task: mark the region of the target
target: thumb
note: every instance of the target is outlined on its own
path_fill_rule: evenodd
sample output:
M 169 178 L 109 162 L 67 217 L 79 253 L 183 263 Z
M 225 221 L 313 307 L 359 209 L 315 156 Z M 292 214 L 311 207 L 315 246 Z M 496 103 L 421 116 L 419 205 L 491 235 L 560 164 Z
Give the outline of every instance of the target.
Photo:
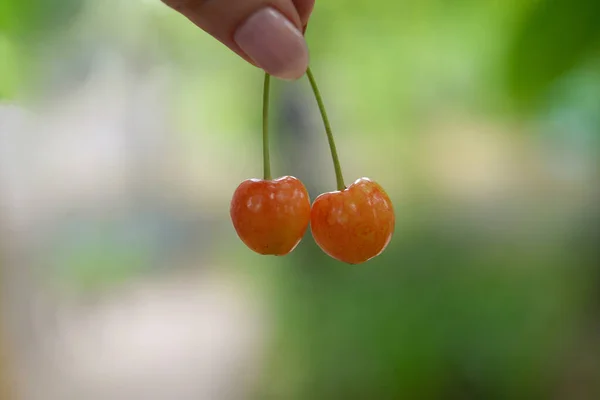
M 166 4 L 183 14 L 202 29 L 223 43 L 246 60 L 263 69 L 270 74 L 281 79 L 292 80 L 300 78 L 306 71 L 309 61 L 308 49 L 302 31 L 315 0 L 163 0 Z

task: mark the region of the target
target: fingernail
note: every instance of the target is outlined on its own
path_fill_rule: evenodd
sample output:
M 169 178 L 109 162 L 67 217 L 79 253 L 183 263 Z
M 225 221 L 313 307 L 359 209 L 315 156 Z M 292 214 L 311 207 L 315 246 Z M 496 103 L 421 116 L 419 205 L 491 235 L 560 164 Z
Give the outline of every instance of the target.
M 270 7 L 266 7 L 252 14 L 235 32 L 234 39 L 239 47 L 260 67 L 270 74 L 281 79 L 292 80 L 300 78 L 305 73 L 308 66 L 308 48 L 302 33 L 284 16 L 276 10 Z

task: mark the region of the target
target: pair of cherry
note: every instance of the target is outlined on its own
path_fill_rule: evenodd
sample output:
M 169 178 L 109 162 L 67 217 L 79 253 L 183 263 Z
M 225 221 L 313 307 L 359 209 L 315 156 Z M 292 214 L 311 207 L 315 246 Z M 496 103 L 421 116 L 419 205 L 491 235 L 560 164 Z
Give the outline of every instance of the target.
M 323 102 L 314 75 L 309 67 L 307 74 L 317 101 L 325 126 L 335 170 L 338 190 L 317 196 L 311 208 L 309 194 L 299 178 L 287 176 L 272 180 L 271 175 L 268 136 L 268 112 L 270 85 L 270 75 L 265 75 L 263 102 L 263 155 L 264 179 L 248 179 L 240 184 L 233 195 L 230 211 L 232 222 L 239 237 L 248 247 L 259 254 L 282 256 L 288 254 L 298 245 L 310 223 L 313 238 L 323 251 L 337 260 L 351 264 L 359 264 L 367 261 L 382 253 L 390 241 L 395 228 L 395 215 L 391 201 L 381 186 L 367 178 L 359 179 L 349 186 L 345 186 L 333 136 Z

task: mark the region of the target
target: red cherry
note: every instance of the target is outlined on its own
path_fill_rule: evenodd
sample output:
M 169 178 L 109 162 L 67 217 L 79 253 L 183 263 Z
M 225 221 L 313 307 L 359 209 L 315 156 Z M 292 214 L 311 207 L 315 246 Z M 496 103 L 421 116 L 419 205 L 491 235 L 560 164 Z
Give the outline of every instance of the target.
M 281 256 L 290 253 L 298 244 L 306 231 L 310 218 L 310 200 L 307 190 L 300 180 L 294 177 L 287 176 L 272 180 L 249 179 L 241 183 L 236 190 L 231 201 L 230 214 L 235 230 L 242 241 L 252 250 L 263 255 L 276 255 Z
M 395 226 L 395 216 L 392 204 L 389 197 L 381 186 L 367 178 L 361 178 L 344 190 L 326 193 L 317 197 L 313 204 L 311 212 L 311 228 L 314 239 L 324 252 L 337 260 L 351 264 L 359 264 L 367 261 L 381 254 L 391 240 Z

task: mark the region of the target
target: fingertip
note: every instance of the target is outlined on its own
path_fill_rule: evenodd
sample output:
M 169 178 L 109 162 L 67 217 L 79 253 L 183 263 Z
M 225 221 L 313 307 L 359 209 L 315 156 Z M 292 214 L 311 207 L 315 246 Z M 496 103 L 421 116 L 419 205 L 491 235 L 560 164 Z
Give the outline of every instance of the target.
M 301 21 L 302 26 L 304 27 L 307 25 L 315 5 L 315 0 L 293 0 L 294 5 L 297 11 Z
M 251 15 L 238 27 L 234 35 L 234 40 L 241 50 L 246 54 L 261 68 L 275 77 L 285 80 L 295 80 L 303 76 L 308 66 L 309 60 L 309 53 L 307 44 L 301 31 L 281 13 L 272 7 L 264 7 Z

